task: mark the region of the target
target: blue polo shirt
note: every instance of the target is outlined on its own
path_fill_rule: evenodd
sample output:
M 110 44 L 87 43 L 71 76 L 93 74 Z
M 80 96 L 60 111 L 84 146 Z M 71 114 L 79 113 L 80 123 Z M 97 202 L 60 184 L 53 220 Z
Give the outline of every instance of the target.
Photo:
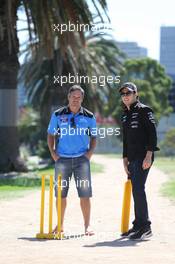
M 47 132 L 52 135 L 56 136 L 57 140 L 56 145 L 56 152 L 59 156 L 64 157 L 78 157 L 86 153 L 89 149 L 90 137 L 96 137 L 96 120 L 94 115 L 88 110 L 83 107 L 82 106 L 77 114 L 73 114 L 70 110 L 68 106 L 60 108 L 53 113 L 49 124 Z

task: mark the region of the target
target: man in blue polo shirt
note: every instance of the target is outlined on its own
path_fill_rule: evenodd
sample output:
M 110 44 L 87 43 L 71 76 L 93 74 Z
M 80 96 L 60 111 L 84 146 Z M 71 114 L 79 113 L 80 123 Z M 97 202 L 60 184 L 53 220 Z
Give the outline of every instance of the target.
M 90 160 L 96 145 L 96 120 L 93 113 L 81 106 L 84 96 L 84 91 L 79 85 L 74 85 L 69 89 L 68 96 L 68 106 L 61 107 L 53 113 L 48 128 L 48 135 L 47 140 L 49 149 L 52 157 L 55 162 L 55 195 L 57 199 L 57 190 L 58 174 L 62 173 L 62 211 L 61 213 L 62 231 L 67 200 L 66 199 L 68 192 L 70 180 L 73 173 L 78 194 L 80 198 L 80 204 L 84 220 L 85 235 L 93 235 L 94 233 L 90 226 L 90 197 L 92 197 L 91 177 L 90 166 Z M 53 232 L 56 232 L 57 228 L 56 226 Z

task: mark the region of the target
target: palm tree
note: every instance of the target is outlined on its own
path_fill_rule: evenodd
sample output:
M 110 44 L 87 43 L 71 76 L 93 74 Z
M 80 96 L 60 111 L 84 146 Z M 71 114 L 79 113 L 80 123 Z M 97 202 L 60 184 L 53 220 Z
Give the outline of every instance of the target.
M 123 55 L 119 50 L 111 36 L 106 34 L 88 32 L 85 36 L 85 43 L 84 47 L 79 47 L 79 55 L 76 57 L 73 52 L 67 52 L 65 57 L 60 62 L 59 57 L 60 52 L 59 48 L 55 51 L 55 55 L 53 59 L 44 59 L 38 69 L 38 64 L 34 63 L 38 60 L 39 53 L 36 53 L 25 63 L 20 72 L 21 80 L 25 82 L 29 101 L 36 109 L 40 111 L 42 123 L 46 129 L 49 120 L 51 108 L 54 104 L 56 107 L 66 104 L 66 95 L 70 84 L 65 84 L 62 86 L 57 84 L 53 85 L 53 77 L 55 73 L 60 76 L 63 75 L 67 76 L 70 73 L 75 76 L 88 76 L 90 80 L 95 76 L 97 77 L 97 83 L 93 82 L 80 83 L 85 90 L 86 94 L 84 105 L 93 111 L 97 110 L 101 112 L 103 111 L 104 105 L 109 94 L 110 89 L 113 89 L 114 82 L 109 83 L 106 81 L 104 86 L 98 77 L 117 76 L 122 68 L 121 61 Z M 59 71 L 60 67 L 62 70 L 61 75 Z
M 75 24 L 80 23 L 89 24 L 93 22 L 92 14 L 86 0 L 69 0 L 29 0 L 1 0 L 0 5 L 0 86 L 0 96 L 1 100 L 0 107 L 0 171 L 9 171 L 13 169 L 18 170 L 22 170 L 25 168 L 19 160 L 19 147 L 17 125 L 17 105 L 16 101 L 17 85 L 17 79 L 19 67 L 18 55 L 19 51 L 19 43 L 17 33 L 17 13 L 19 8 L 23 8 L 26 14 L 31 46 L 34 52 L 42 51 L 42 56 L 52 59 L 54 55 L 55 32 L 53 32 L 53 24 L 66 24 L 70 21 Z M 73 51 L 76 56 L 79 52 L 77 42 L 84 46 L 84 34 L 80 31 L 77 32 L 70 32 L 62 35 L 58 32 L 57 36 L 60 49 L 60 61 L 64 56 L 68 49 Z M 99 6 L 106 12 L 106 0 L 100 0 L 96 1 L 93 0 L 91 2 L 100 15 L 96 2 L 98 2 Z M 37 65 L 41 65 L 39 61 Z

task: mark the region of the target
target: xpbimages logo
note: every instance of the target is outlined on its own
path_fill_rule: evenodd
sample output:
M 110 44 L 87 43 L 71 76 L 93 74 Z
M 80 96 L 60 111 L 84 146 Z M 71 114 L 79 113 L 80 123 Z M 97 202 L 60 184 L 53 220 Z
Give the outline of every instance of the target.
M 97 76 L 95 75 L 91 76 L 91 77 L 86 75 L 86 76 L 79 75 L 78 73 L 75 75 L 71 75 L 69 72 L 68 76 L 55 76 L 54 74 L 54 84 L 58 84 L 62 86 L 63 85 L 67 83 L 72 84 L 76 83 L 79 84 L 99 84 L 99 86 L 105 86 L 105 85 L 110 83 L 119 84 L 120 82 L 120 76 L 113 76 L 111 75 L 107 76 L 101 75 Z
M 55 133 L 53 133 L 61 138 L 68 135 L 70 136 L 79 135 L 77 136 L 85 135 L 89 135 L 101 138 L 104 138 L 108 136 L 119 136 L 120 134 L 120 128 L 118 127 L 100 127 L 92 128 L 91 127 L 90 132 L 88 128 L 76 127 L 78 128 L 72 128 L 70 125 L 69 127 L 59 128 L 57 131 L 55 128 Z
M 77 20 L 77 23 L 71 23 L 70 21 L 66 24 L 67 23 L 57 24 L 53 24 L 53 26 L 52 27 L 54 32 L 59 32 L 60 35 L 64 34 L 64 32 L 76 32 L 74 31 L 81 32 L 87 32 L 94 31 L 92 32 L 99 31 L 100 34 L 105 34 L 105 30 L 107 32 L 112 29 L 110 24 L 106 23 L 92 24 L 94 23 L 89 24 L 85 24 L 79 23 Z

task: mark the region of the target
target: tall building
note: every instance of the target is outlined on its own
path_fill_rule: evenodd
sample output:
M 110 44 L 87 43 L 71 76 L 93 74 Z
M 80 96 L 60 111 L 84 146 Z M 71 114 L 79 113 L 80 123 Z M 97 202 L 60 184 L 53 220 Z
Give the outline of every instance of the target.
M 171 26 L 162 26 L 161 29 L 161 34 L 160 53 L 160 63 L 165 67 L 166 71 L 167 74 L 171 75 L 175 75 L 175 27 Z
M 117 46 L 127 55 L 127 57 L 132 59 L 133 57 L 133 59 L 138 58 L 143 58 L 147 57 L 147 49 L 143 47 L 137 46 L 139 45 L 135 42 L 117 42 Z
M 173 79 L 173 83 L 172 88 L 170 91 L 169 97 L 170 103 L 172 106 L 175 113 L 175 26 L 163 26 L 161 27 L 160 42 L 160 62 L 165 68 L 166 73 Z

